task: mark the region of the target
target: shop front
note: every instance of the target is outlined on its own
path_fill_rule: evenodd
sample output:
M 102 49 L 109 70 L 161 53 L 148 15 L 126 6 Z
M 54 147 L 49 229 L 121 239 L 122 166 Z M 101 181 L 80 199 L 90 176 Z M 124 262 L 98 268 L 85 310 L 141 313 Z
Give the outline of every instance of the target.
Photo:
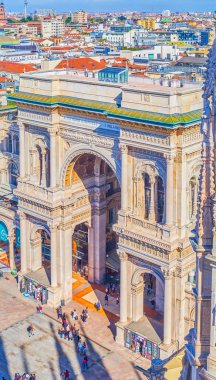
M 19 281 L 20 292 L 24 295 L 24 296 L 37 301 L 42 303 L 40 304 L 47 304 L 48 298 L 48 291 L 46 287 L 31 279 L 27 277 L 23 276 Z
M 160 350 L 158 344 L 149 340 L 143 336 L 139 335 L 136 333 L 128 329 L 125 329 L 125 347 L 126 347 L 132 351 L 135 352 L 139 353 L 144 357 L 149 360 L 155 359 L 160 357 Z
M 72 258 L 73 272 L 77 272 L 86 277 L 87 277 L 88 273 L 88 235 L 87 231 L 84 230 L 80 228 L 80 229 L 74 232 L 72 244 Z

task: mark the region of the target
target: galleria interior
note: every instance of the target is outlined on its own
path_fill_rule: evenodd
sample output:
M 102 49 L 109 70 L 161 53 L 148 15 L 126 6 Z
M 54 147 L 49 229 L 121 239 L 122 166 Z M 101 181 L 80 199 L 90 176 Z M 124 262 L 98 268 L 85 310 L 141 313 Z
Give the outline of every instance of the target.
M 107 275 L 120 281 L 120 319 L 116 326 L 116 341 L 125 345 L 132 334 L 144 336 L 154 344 L 156 357 L 165 358 L 183 346 L 189 330 L 194 327 L 195 315 L 195 302 L 193 290 L 195 282 L 196 254 L 190 241 L 191 233 L 195 226 L 197 206 L 198 182 L 201 164 L 201 144 L 200 121 L 202 105 L 202 91 L 198 86 L 172 87 L 153 87 L 131 86 L 119 83 L 106 83 L 86 78 L 75 78 L 66 70 L 22 74 L 19 92 L 9 96 L 16 105 L 0 112 L 3 126 L 1 133 L 1 158 L 0 167 L 1 195 L 8 197 L 9 201 L 0 205 L 0 235 L 8 253 L 8 261 L 11 268 L 18 267 L 20 281 L 32 279 L 37 282 L 40 275 L 46 273 L 43 285 L 47 295 L 48 304 L 55 307 L 64 299 L 65 304 L 71 300 L 73 291 L 73 272 L 84 273 L 90 283 L 103 283 Z M 152 319 L 150 337 L 142 322 L 149 302 L 146 292 L 149 283 L 154 291 L 155 313 Z

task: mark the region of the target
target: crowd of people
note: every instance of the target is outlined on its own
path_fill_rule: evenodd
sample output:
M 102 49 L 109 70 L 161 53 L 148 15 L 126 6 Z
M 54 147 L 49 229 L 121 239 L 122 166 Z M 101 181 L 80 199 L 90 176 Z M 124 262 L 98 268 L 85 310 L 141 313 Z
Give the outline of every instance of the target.
M 22 375 L 21 375 L 18 373 L 16 373 L 14 379 L 15 380 L 36 380 L 36 375 L 32 373 L 31 374 L 25 373 Z M 4 378 L 2 379 L 4 380 Z
M 82 362 L 82 370 L 85 371 L 88 369 L 88 360 L 86 343 L 81 337 L 79 329 L 76 325 L 76 323 L 72 324 L 69 321 L 65 313 L 63 313 L 62 308 L 60 305 L 57 309 L 57 314 L 58 320 L 59 318 L 61 322 L 61 326 L 59 329 L 58 333 L 60 337 L 60 338 L 65 339 L 69 341 L 73 341 L 75 344 L 75 346 Z M 85 324 L 89 316 L 88 307 L 86 307 L 82 312 L 80 316 L 80 318 Z M 63 380 L 66 380 L 70 378 L 70 374 L 68 370 L 67 369 L 64 371 L 62 371 L 61 376 Z M 71 312 L 71 316 L 74 321 L 78 321 L 79 318 L 76 309 L 75 309 Z

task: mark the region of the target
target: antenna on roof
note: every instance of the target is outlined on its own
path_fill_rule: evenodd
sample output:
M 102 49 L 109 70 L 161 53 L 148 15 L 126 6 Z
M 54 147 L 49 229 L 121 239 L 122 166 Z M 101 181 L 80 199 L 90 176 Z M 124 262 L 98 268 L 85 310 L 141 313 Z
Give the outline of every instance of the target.
M 26 19 L 27 18 L 27 14 L 28 0 L 24 0 L 24 18 Z

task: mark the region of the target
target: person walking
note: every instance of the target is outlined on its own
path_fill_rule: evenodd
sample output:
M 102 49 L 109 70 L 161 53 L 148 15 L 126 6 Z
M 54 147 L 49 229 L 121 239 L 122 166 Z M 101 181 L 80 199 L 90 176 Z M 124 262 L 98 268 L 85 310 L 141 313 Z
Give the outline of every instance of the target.
M 66 368 L 65 374 L 64 372 L 65 380 L 68 380 L 70 376 L 69 372 Z
M 119 303 L 119 295 L 117 295 L 116 300 L 116 305 L 120 304 Z
M 57 315 L 58 319 L 62 319 L 62 308 L 60 305 L 57 309 Z
M 108 294 L 106 294 L 105 297 L 105 306 L 108 306 L 108 302 L 109 298 L 108 299 Z
M 99 310 L 100 312 L 101 305 L 100 300 L 98 300 L 96 304 L 95 305 L 95 306 L 98 312 Z
M 29 338 L 30 337 L 34 335 L 34 328 L 32 324 L 30 324 L 27 329 L 28 333 Z
M 87 369 L 87 360 L 88 360 L 86 355 L 85 354 L 82 360 L 82 365 L 83 371 L 86 371 Z

